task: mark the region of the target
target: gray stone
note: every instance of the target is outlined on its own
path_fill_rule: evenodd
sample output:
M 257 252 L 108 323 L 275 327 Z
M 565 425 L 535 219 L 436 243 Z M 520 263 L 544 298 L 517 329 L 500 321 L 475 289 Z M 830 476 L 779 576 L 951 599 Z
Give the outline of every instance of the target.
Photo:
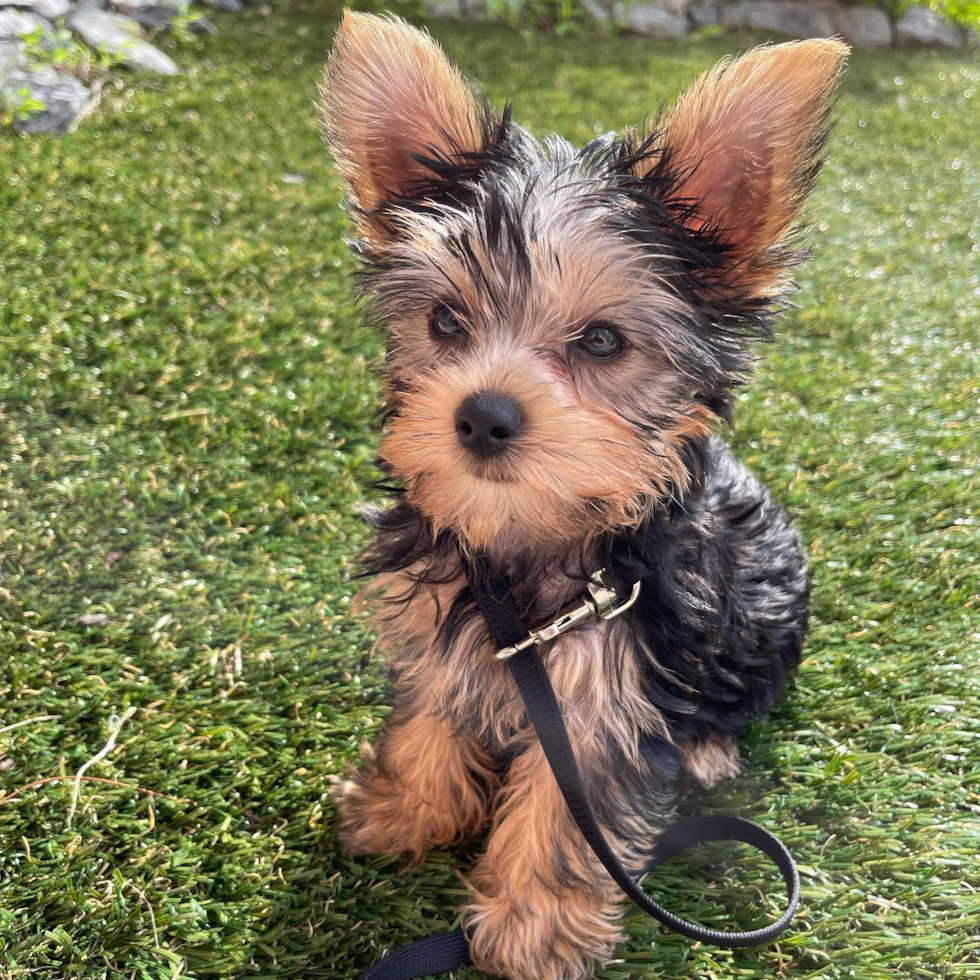
M 956 49 L 963 47 L 964 43 L 963 35 L 959 28 L 947 22 L 933 10 L 915 6 L 908 9 L 895 25 L 896 39 L 899 44 L 926 46 L 939 46 Z
M 175 14 L 185 12 L 189 6 L 188 0 L 109 0 L 109 9 L 136 18 L 136 14 L 142 10 L 161 8 L 173 10 Z
M 429 16 L 441 19 L 472 21 L 486 20 L 486 5 L 479 0 L 425 0 L 424 7 Z M 263 0 L 256 0 L 257 3 Z
M 597 2 L 597 0 L 579 0 L 582 7 L 594 22 L 604 27 L 610 25 L 612 21 L 612 17 L 610 9 L 605 4 Z M 450 0 L 450 2 L 455 2 L 455 0 Z
M 114 12 L 106 11 L 97 11 L 86 9 L 75 9 L 69 15 L 68 26 L 82 36 L 84 40 L 89 41 L 86 32 L 91 34 L 93 38 L 101 31 L 107 34 L 121 34 L 129 38 L 139 38 L 141 34 L 139 24 L 130 18 Z
M 801 39 L 833 36 L 834 31 L 833 15 L 836 11 L 836 4 L 828 2 L 801 2 L 797 0 L 753 0 L 747 3 L 732 3 L 720 8 L 720 19 L 723 26 L 748 27 Z
M 16 130 L 27 133 L 51 133 L 61 135 L 70 131 L 89 103 L 89 91 L 79 80 L 72 75 L 47 67 L 33 70 L 24 66 L 9 72 L 3 83 L 3 89 L 0 98 L 9 105 L 19 103 L 26 94 L 44 104 L 45 108 L 22 119 L 16 119 L 13 125 Z
M 723 26 L 739 28 L 748 26 L 750 6 L 749 2 L 734 2 L 720 5 L 718 10 L 719 16 L 719 21 Z
M 168 6 L 144 6 L 131 8 L 127 14 L 140 25 L 144 30 L 151 31 L 167 30 L 175 18 L 179 16 L 180 12 L 177 8 Z
M 717 4 L 713 3 L 695 3 L 687 8 L 687 14 L 693 25 L 697 28 L 702 28 L 719 24 L 719 12 Z
M 32 34 L 40 24 L 45 33 L 51 34 L 51 25 L 44 19 L 31 12 L 6 8 L 0 10 L 0 40 L 9 39 L 16 39 L 25 35 Z
M 69 0 L 0 0 L 0 8 L 18 7 L 30 11 L 47 20 L 52 21 L 65 15 L 70 8 Z
M 70 5 L 68 0 L 34 0 L 33 5 L 33 10 L 42 17 L 50 21 L 53 21 L 65 16 L 70 11 Z
M 217 29 L 213 23 L 203 16 L 200 16 L 187 23 L 188 30 L 196 34 L 209 34 L 213 35 L 217 34 Z
M 16 7 L 31 10 L 40 16 L 49 20 L 53 20 L 65 15 L 69 8 L 68 0 L 0 0 L 0 8 L 9 7 Z
M 680 38 L 686 35 L 688 31 L 687 19 L 680 13 L 654 2 L 635 2 L 628 4 L 618 2 L 613 5 L 613 16 L 617 24 L 635 33 L 657 38 Z
M 679 17 L 683 17 L 689 4 L 689 0 L 633 0 L 632 6 L 637 7 L 648 7 L 659 8 L 675 15 Z
M 836 17 L 836 28 L 846 41 L 860 48 L 878 48 L 891 46 L 893 39 L 893 30 L 890 15 L 885 11 L 874 7 L 846 6 L 839 10 Z
M 2 87 L 4 80 L 10 72 L 23 66 L 25 62 L 23 54 L 23 43 L 19 41 L 4 40 L 0 42 L 0 87 Z
M 177 67 L 167 55 L 146 41 L 142 40 L 140 25 L 134 20 L 119 14 L 105 11 L 75 10 L 69 15 L 68 24 L 90 47 L 118 56 L 124 63 L 133 68 L 165 75 L 174 75 L 178 73 Z

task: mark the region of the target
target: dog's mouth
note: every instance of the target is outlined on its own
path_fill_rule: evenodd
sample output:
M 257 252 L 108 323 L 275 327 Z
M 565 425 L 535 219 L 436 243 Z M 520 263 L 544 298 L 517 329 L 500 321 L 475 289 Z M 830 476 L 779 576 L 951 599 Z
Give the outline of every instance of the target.
M 467 468 L 471 476 L 483 482 L 496 485 L 517 484 L 518 479 L 497 465 L 477 462 L 470 464 Z

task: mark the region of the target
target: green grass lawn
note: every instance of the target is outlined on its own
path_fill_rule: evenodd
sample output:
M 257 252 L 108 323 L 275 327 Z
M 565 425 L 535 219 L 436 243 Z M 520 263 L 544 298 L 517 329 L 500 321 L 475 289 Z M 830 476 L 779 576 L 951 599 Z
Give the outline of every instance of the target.
M 106 90 L 100 110 L 77 134 L 60 140 L 0 137 L 0 797 L 0 978 L 352 977 L 390 946 L 449 926 L 465 891 L 456 876 L 473 854 L 440 854 L 413 872 L 388 859 L 350 860 L 337 854 L 330 785 L 384 718 L 389 690 L 362 623 L 350 615 L 352 559 L 366 538 L 355 511 L 371 480 L 380 336 L 356 324 L 337 182 L 320 141 L 311 100 L 340 8 L 312 3 L 220 20 L 221 34 L 179 51 L 187 76 Z M 804 902 L 796 925 L 776 947 L 732 952 L 695 946 L 630 912 L 627 943 L 602 978 L 980 978 L 980 418 L 977 344 L 980 315 L 980 67 L 966 55 L 858 52 L 844 81 L 829 162 L 811 208 L 816 250 L 778 345 L 764 350 L 756 387 L 743 396 L 734 443 L 799 516 L 812 555 L 815 589 L 813 636 L 795 686 L 772 719 L 747 734 L 745 775 L 691 805 L 742 812 L 780 833 L 801 863 Z M 651 114 L 718 57 L 753 43 L 750 37 L 669 43 L 519 37 L 504 29 L 437 26 L 435 33 L 499 103 L 510 98 L 522 123 L 580 141 Z M 655 894 L 714 925 L 752 921 L 766 865 L 722 849 L 705 872 L 695 855 L 657 874 Z M 71 821 L 72 776 L 109 741 L 111 717 L 130 710 L 114 749 L 84 773 L 78 804 Z

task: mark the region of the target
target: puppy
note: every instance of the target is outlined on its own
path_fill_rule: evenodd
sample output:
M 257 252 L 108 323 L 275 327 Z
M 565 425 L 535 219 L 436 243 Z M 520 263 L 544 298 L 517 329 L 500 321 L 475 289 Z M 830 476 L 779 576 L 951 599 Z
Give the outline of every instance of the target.
M 398 700 L 377 746 L 338 794 L 342 836 L 351 853 L 401 852 L 420 860 L 430 848 L 452 846 L 489 830 L 487 846 L 472 874 L 465 916 L 475 965 L 510 980 L 580 980 L 609 958 L 619 938 L 620 893 L 582 841 L 466 583 L 464 561 L 476 554 L 507 578 L 529 625 L 549 620 L 600 569 L 625 592 L 641 581 L 640 599 L 625 616 L 572 631 L 543 652 L 593 804 L 622 861 L 638 868 L 651 847 L 648 821 L 664 815 L 679 784 L 711 785 L 738 772 L 735 736 L 773 701 L 799 658 L 808 615 L 807 563 L 791 521 L 715 433 L 731 420 L 735 391 L 746 382 L 753 340 L 768 339 L 791 268 L 801 260 L 797 220 L 820 166 L 830 103 L 848 49 L 834 41 L 817 40 L 760 48 L 708 72 L 648 130 L 600 137 L 579 151 L 555 135 L 541 143 L 473 91 L 429 36 L 396 19 L 346 13 L 321 88 L 326 135 L 347 185 L 371 319 L 388 331 L 383 467 L 400 489 L 396 503 L 376 516 L 377 538 L 366 558 L 377 633 L 393 668 Z

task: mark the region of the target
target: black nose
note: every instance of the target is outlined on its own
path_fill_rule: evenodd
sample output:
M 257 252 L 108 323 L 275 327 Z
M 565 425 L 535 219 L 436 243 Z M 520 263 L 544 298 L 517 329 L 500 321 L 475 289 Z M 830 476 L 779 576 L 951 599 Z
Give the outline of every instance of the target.
M 458 408 L 455 418 L 455 425 L 458 437 L 463 446 L 478 456 L 487 457 L 506 451 L 522 430 L 523 416 L 520 406 L 514 399 L 499 393 L 478 392 L 468 397 Z

